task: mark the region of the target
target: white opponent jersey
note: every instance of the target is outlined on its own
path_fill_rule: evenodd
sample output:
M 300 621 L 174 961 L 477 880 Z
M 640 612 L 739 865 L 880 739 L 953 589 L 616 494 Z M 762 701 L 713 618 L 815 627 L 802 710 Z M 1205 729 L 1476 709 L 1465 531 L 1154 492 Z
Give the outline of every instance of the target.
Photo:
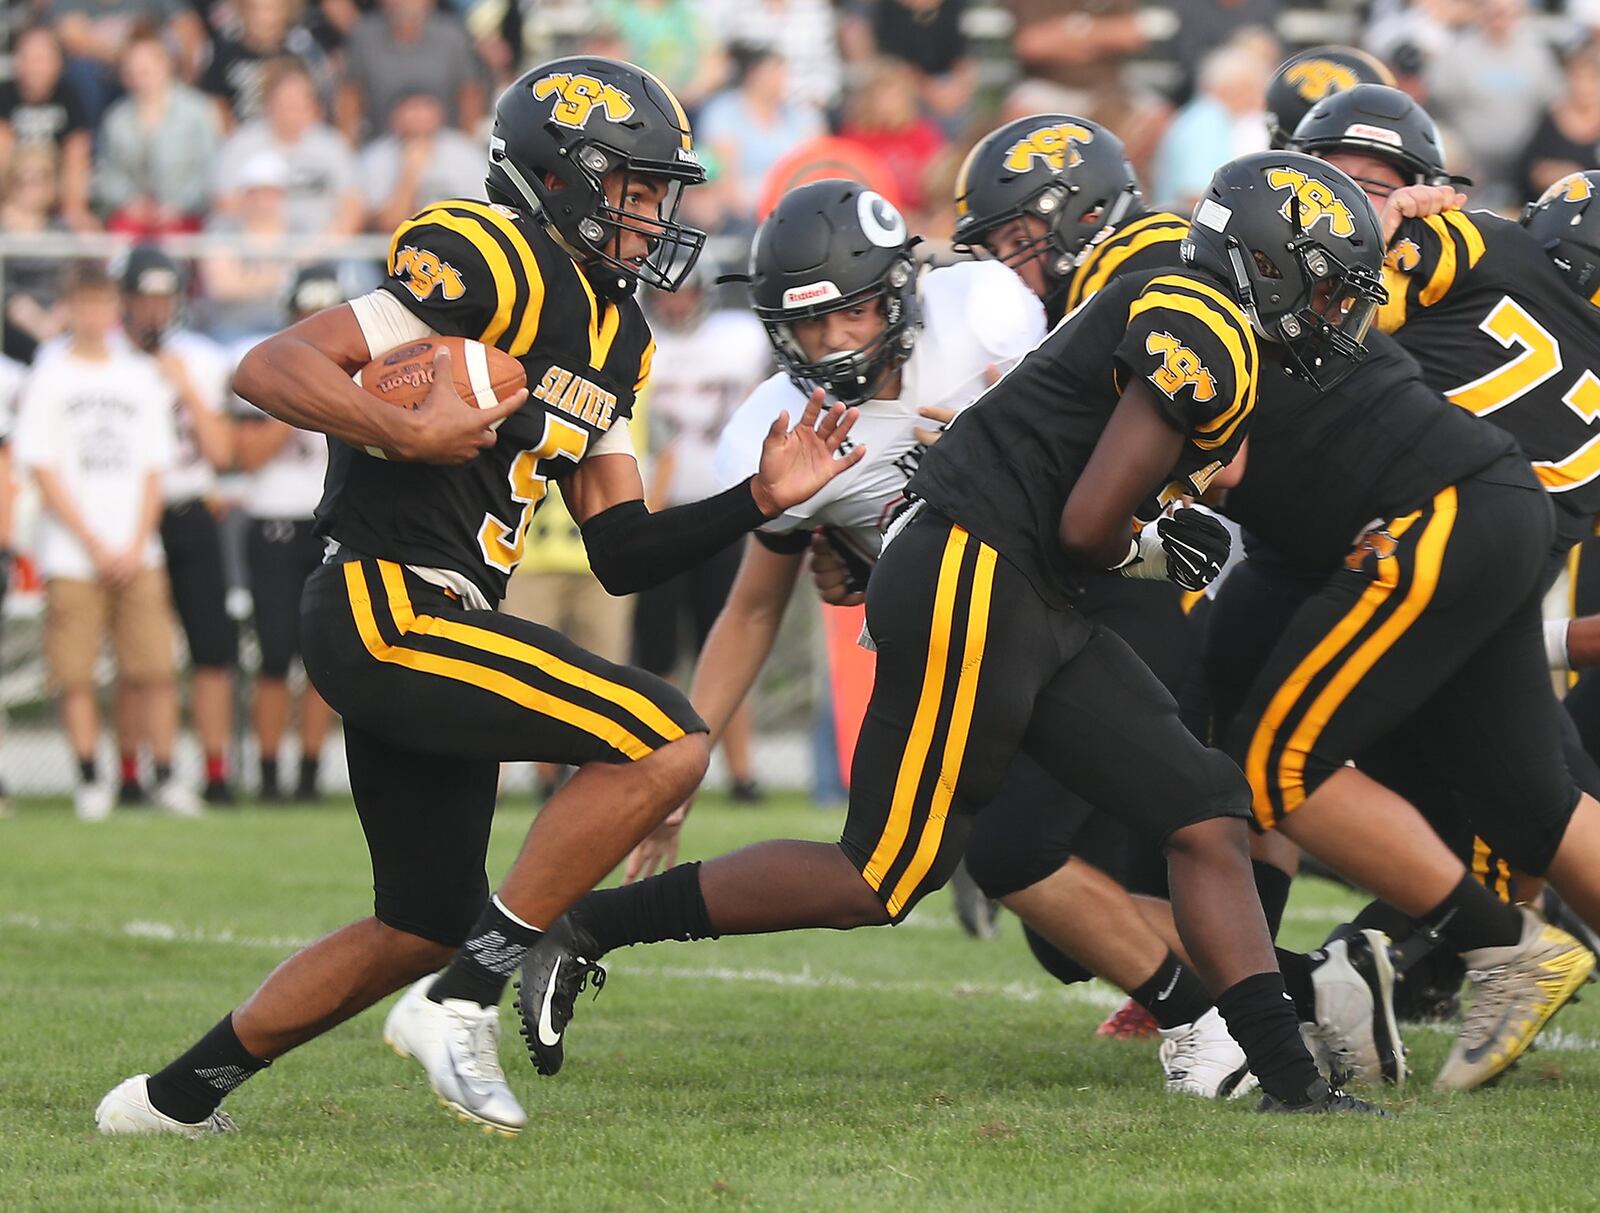
M 774 359 L 763 327 L 753 314 L 740 308 L 712 311 L 686 330 L 674 330 L 658 323 L 654 331 L 656 350 L 643 410 L 650 438 L 648 452 L 653 457 L 670 448 L 674 458 L 669 482 L 661 487 L 658 508 L 691 502 L 713 495 L 721 489 L 713 467 L 719 439 L 737 405 L 769 374 Z
M 846 443 L 865 444 L 867 456 L 808 500 L 766 523 L 762 529 L 777 534 L 826 527 L 868 560 L 877 557 L 883 526 L 903 498 L 905 487 L 925 450 L 913 435 L 913 427 L 934 428 L 936 423 L 918 415 L 919 407 L 940 406 L 960 410 L 975 402 L 987 389 L 986 372 L 991 365 L 1005 374 L 1046 335 L 1046 320 L 1041 303 L 1010 268 L 993 261 L 970 261 L 931 271 L 920 282 L 921 329 L 903 370 L 900 398 L 865 402 Z M 719 487 L 730 487 L 757 471 L 764 437 L 782 409 L 797 419 L 807 397 L 781 372 L 764 381 L 734 415 L 718 444 L 716 465 Z

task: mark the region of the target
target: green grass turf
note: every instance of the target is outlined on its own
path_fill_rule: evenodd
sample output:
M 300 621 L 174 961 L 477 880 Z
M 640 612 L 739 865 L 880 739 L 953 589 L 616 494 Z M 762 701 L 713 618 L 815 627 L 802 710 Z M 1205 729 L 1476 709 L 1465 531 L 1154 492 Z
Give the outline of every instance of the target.
M 1445 1098 L 1427 1090 L 1449 1037 L 1415 1029 L 1408 1038 L 1422 1081 L 1386 1100 L 1399 1119 L 1259 1117 L 1244 1103 L 1217 1106 L 1163 1095 L 1151 1045 L 1097 1041 L 1091 1031 L 1117 999 L 1100 986 L 1062 990 L 1034 965 L 1011 918 L 994 944 L 962 936 L 941 893 L 902 928 L 658 946 L 617 953 L 605 994 L 581 1005 L 562 1076 L 540 1081 L 523 1059 L 507 1005 L 502 1056 L 531 1121 L 520 1140 L 489 1138 L 446 1117 L 428 1093 L 420 1070 L 381 1045 L 381 1007 L 280 1061 L 229 1100 L 242 1132 L 204 1141 L 97 1138 L 91 1112 L 102 1093 L 127 1074 L 160 1066 L 238 1001 L 296 944 L 366 912 L 368 880 L 362 838 L 350 810 L 245 810 L 194 822 L 127 813 L 101 826 L 80 826 L 62 805 L 25 806 L 0 828 L 0 1210 L 489 1210 L 717 1209 L 970 1210 L 1547 1210 L 1600 1208 L 1600 1017 L 1591 1003 L 1562 1013 L 1555 1039 L 1494 1090 Z M 761 836 L 832 836 L 839 819 L 783 797 L 767 810 L 731 810 L 712 798 L 691 819 L 685 849 L 704 856 Z M 1356 902 L 1332 885 L 1299 883 L 1284 936 L 1308 946 Z M 507 864 L 530 819 L 527 807 L 511 806 L 496 823 L 492 872 Z

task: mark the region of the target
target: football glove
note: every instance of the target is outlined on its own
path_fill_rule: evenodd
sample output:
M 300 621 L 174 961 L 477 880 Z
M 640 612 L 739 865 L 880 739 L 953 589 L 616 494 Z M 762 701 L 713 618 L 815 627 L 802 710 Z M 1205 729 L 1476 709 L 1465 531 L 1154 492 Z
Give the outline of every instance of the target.
M 1205 511 L 1188 507 L 1181 507 L 1142 528 L 1134 537 L 1127 559 L 1114 570 L 1126 577 L 1137 579 L 1169 579 L 1188 592 L 1202 590 L 1218 576 L 1230 552 L 1231 538 L 1225 527 Z

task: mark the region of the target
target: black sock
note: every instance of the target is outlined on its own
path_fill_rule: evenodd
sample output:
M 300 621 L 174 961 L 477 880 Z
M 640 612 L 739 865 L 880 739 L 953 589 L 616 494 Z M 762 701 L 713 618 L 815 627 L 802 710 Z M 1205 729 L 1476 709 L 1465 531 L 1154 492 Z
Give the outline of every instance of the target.
M 1024 923 L 1025 939 L 1034 957 L 1045 970 L 1063 984 L 1070 985 L 1093 980 L 1095 975 Z
M 436 1002 L 452 999 L 466 999 L 485 1007 L 498 1005 L 509 977 L 543 932 L 511 917 L 496 897 L 491 897 L 474 928 L 445 971 L 433 984 L 427 996 Z
M 302 755 L 300 759 L 297 781 L 297 788 L 302 791 L 314 791 L 318 785 L 320 770 L 320 755 Z
M 276 797 L 279 793 L 279 785 L 278 762 L 276 758 L 263 757 L 260 761 L 260 794 L 266 797 Z
M 272 1063 L 254 1058 L 241 1044 L 233 1028 L 230 1013 L 184 1054 L 148 1079 L 147 1088 L 151 1104 L 159 1111 L 183 1123 L 194 1124 L 205 1120 L 227 1095 L 253 1075 Z
M 91 758 L 79 760 L 79 769 L 80 781 L 87 784 L 94 784 L 97 780 L 97 759 Z
M 674 867 L 661 874 L 630 885 L 594 891 L 579 901 L 569 913 L 574 926 L 589 934 L 594 946 L 593 960 L 617 947 L 671 940 L 683 941 L 718 937 L 710 921 L 700 886 L 698 861 Z
M 1483 947 L 1513 946 L 1521 940 L 1523 925 L 1521 914 L 1515 907 L 1501 902 L 1467 873 L 1452 892 L 1432 910 L 1419 917 L 1425 929 L 1443 937 L 1458 953 Z
M 1193 1023 L 1210 1010 L 1214 1002 L 1207 988 L 1194 972 L 1170 950 L 1151 978 L 1130 993 L 1134 1001 L 1150 1012 L 1161 1028 L 1168 1029 Z
M 1266 920 L 1270 936 L 1275 939 L 1280 929 L 1292 882 L 1291 874 L 1269 863 L 1253 860 L 1252 869 L 1256 887 Z
M 1280 974 L 1274 971 L 1252 975 L 1219 994 L 1215 1002 L 1231 1033 L 1245 1053 L 1253 1073 L 1266 1093 L 1288 1104 L 1304 1103 L 1308 1091 L 1319 1079 L 1318 1071 L 1300 1035 L 1299 1021 Z
M 1311 970 L 1326 957 L 1320 950 L 1310 953 L 1291 952 L 1277 947 L 1275 951 L 1286 991 L 1294 1004 L 1300 1021 L 1308 1023 L 1316 1021 L 1315 992 Z
M 168 782 L 172 775 L 172 765 L 170 761 L 165 762 L 157 761 L 154 765 L 155 782 L 159 785 Z

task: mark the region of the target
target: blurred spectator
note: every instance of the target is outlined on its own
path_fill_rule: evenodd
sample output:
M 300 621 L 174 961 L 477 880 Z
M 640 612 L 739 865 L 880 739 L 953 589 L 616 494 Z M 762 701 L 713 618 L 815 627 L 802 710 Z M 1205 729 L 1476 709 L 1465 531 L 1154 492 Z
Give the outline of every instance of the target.
M 717 95 L 704 106 L 697 128 L 697 138 L 712 152 L 719 178 L 727 182 L 736 210 L 745 215 L 753 215 L 768 170 L 790 150 L 825 130 L 821 114 L 806 103 L 786 100 L 787 67 L 781 55 L 763 47 L 740 47 L 731 52 L 738 72 L 738 86 Z
M 345 45 L 345 83 L 341 86 L 337 108 L 338 124 L 346 138 L 356 143 L 388 128 L 392 107 L 402 98 L 421 91 L 433 93 L 443 103 L 449 123 L 464 131 L 475 132 L 486 105 L 482 66 L 458 17 L 434 11 L 430 0 L 381 0 L 380 11 L 364 16 Z
M 1183 73 L 1181 84 L 1174 97 L 1174 101 L 1187 101 L 1198 87 L 1201 65 L 1212 52 L 1242 35 L 1249 36 L 1273 30 L 1280 14 L 1286 6 L 1285 0 L 1170 0 L 1179 33 L 1174 42 L 1175 57 Z M 1274 42 L 1271 54 L 1274 69 L 1283 58 Z
M 57 304 L 61 267 L 58 258 L 20 255 L 7 256 L 4 263 L 5 353 L 23 362 L 31 361 L 36 346 L 60 333 L 63 319 Z M 46 143 L 20 146 L 11 157 L 0 183 L 4 198 L 0 203 L 0 230 L 14 237 L 64 230 L 56 214 L 58 172 L 55 148 Z
M 1426 69 L 1431 114 L 1442 124 L 1454 128 L 1477 175 L 1474 202 L 1489 208 L 1519 206 L 1518 163 L 1545 110 L 1559 98 L 1564 84 L 1556 54 L 1529 20 L 1523 0 L 1476 0 L 1474 22 L 1455 32 Z
M 200 810 L 194 796 L 173 780 L 171 766 L 177 726 L 171 610 L 156 529 L 160 513 L 160 477 L 171 462 L 171 391 L 149 356 L 111 344 L 118 322 L 117 288 L 100 267 L 84 262 L 73 266 L 64 289 L 71 337 L 62 353 L 37 365 L 24 386 L 15 442 L 15 459 L 37 482 L 42 506 L 36 555 L 45 584 L 44 648 L 51 681 L 60 698 L 63 725 L 80 771 L 74 802 L 79 818 L 99 821 L 111 812 L 111 792 L 98 773 L 99 723 L 94 676 L 108 630 L 114 642 L 117 676 L 141 697 L 158 767 L 157 799 L 168 810 L 190 816 Z
M 1476 0 L 1375 0 L 1362 41 L 1363 45 L 1391 65 L 1401 77 L 1419 72 L 1424 64 L 1443 52 L 1454 30 L 1470 22 L 1476 7 Z
M 901 60 L 885 58 L 872 61 L 863 72 L 860 83 L 845 99 L 845 118 L 839 134 L 863 146 L 894 178 L 901 208 L 920 213 L 926 204 L 923 182 L 929 166 L 946 144 L 938 127 L 918 111 L 917 70 Z M 936 200 L 933 206 L 943 206 L 946 200 Z
M 237 176 L 239 203 L 233 212 L 215 216 L 207 223 L 207 233 L 236 237 L 224 248 L 209 252 L 200 265 L 211 335 L 225 341 L 274 329 L 279 313 L 279 300 L 285 295 L 292 277 L 292 267 L 282 248 L 289 234 L 286 215 L 288 166 L 279 153 L 263 149 L 241 167 Z
M 645 298 L 657 349 L 647 403 L 650 456 L 646 495 L 650 508 L 658 510 L 716 495 L 722 487 L 713 467 L 719 437 L 738 405 L 771 370 L 771 349 L 762 325 L 746 307 L 712 310 L 710 271 L 698 271 L 677 293 L 652 292 Z M 696 661 L 733 585 L 745 545 L 743 537 L 724 550 L 638 596 L 633 625 L 633 662 L 640 668 L 669 680 Z M 721 736 L 721 744 L 729 769 L 733 800 L 749 804 L 761 799 L 752 758 L 752 702 L 747 696 Z
M 1268 147 L 1263 98 L 1277 62 L 1276 49 L 1264 54 L 1260 42 L 1236 40 L 1212 52 L 1200 65 L 1197 96 L 1179 110 L 1159 144 L 1150 181 L 1154 205 L 1187 214 L 1205 190 L 1218 165 L 1235 157 Z
M 327 441 L 319 434 L 297 429 L 266 415 L 236 396 L 237 468 L 249 474 L 244 503 L 249 520 L 246 544 L 249 581 L 260 660 L 253 696 L 252 720 L 260 758 L 259 797 L 270 803 L 285 799 L 279 776 L 279 756 L 293 705 L 288 673 L 298 652 L 299 600 L 305 579 L 321 562 L 323 543 L 315 534 L 313 513 L 320 500 L 327 463 Z M 317 800 L 321 753 L 334 713 L 307 680 L 300 699 L 299 764 L 292 796 L 298 802 Z M 316 265 L 300 272 L 290 293 L 287 324 L 345 300 L 335 270 Z
M 13 515 L 15 496 L 10 440 L 14 429 L 17 402 L 26 371 L 20 363 L 0 355 L 0 622 L 4 617 L 3 606 L 10 587 L 13 564 Z M 4 783 L 0 780 L 0 818 L 10 817 L 9 795 Z M 4 725 L 4 707 L 0 704 L 0 725 Z
M 1600 163 L 1600 49 L 1592 42 L 1569 54 L 1564 65 L 1565 92 L 1545 114 L 1523 151 L 1519 176 L 1521 195 L 1528 200 L 1536 199 L 1552 184 L 1568 174 L 1586 170 Z
M 970 54 L 962 23 L 967 8 L 966 0 L 875 0 L 857 7 L 856 14 L 841 24 L 840 38 L 851 61 L 869 60 L 874 56 L 890 56 L 915 68 L 919 99 L 949 135 L 964 127 L 970 113 L 977 77 L 976 64 Z
M 14 41 L 13 78 L 0 84 L 0 164 L 9 163 L 16 150 L 44 144 L 52 149 L 60 171 L 56 195 L 61 216 L 73 229 L 88 230 L 98 226 L 88 206 L 92 133 L 87 114 L 75 88 L 63 76 L 63 52 L 56 35 L 45 26 L 34 26 L 24 29 Z
M 817 111 L 826 110 L 836 102 L 843 76 L 834 9 L 830 0 L 699 0 L 701 11 L 710 26 L 717 31 L 725 45 L 764 46 L 779 54 L 790 67 L 785 86 L 788 99 Z
M 41 17 L 57 31 L 68 57 L 66 72 L 86 108 L 88 124 L 95 127 L 117 91 L 117 67 L 124 53 L 142 29 L 172 38 L 181 66 L 179 76 L 192 79 L 208 45 L 208 32 L 195 7 L 181 0 L 44 0 Z
M 238 663 L 238 628 L 228 612 L 220 532 L 212 509 L 218 472 L 233 464 L 233 433 L 224 405 L 232 367 L 220 345 L 181 324 L 185 284 L 179 265 L 153 246 L 138 246 L 129 253 L 121 273 L 124 332 L 130 345 L 153 358 L 175 401 L 166 422 L 174 438 L 174 459 L 162 478 L 163 506 L 159 531 L 172 598 L 189 647 L 189 692 L 194 730 L 201 744 L 205 766 L 204 800 L 216 804 L 233 803 L 225 762 L 233 731 L 234 673 Z M 145 738 L 142 726 L 121 740 L 123 786 L 138 780 L 137 743 Z
M 620 57 L 642 66 L 667 82 L 687 110 L 694 111 L 727 80 L 729 65 L 715 30 L 701 17 L 694 0 L 599 0 L 592 11 L 599 22 L 617 33 Z
M 1138 0 L 1005 0 L 1015 22 L 1012 47 L 1023 72 L 1092 94 L 1115 92 L 1121 90 L 1123 62 L 1143 49 L 1146 41 L 1140 22 Z
M 127 94 L 110 107 L 102 124 L 92 190 L 98 206 L 107 216 L 107 228 L 139 236 L 196 230 L 209 197 L 212 166 L 221 137 L 215 109 L 202 94 L 174 78 L 172 58 L 158 36 L 145 31 L 134 35 L 121 58 L 121 76 Z
M 217 35 L 209 62 L 199 82 L 201 89 L 216 99 L 226 128 L 264 116 L 264 78 L 268 65 L 277 58 L 290 55 L 302 62 L 315 80 L 317 93 L 325 100 L 331 100 L 331 79 L 325 53 L 310 32 L 299 22 L 300 0 L 235 0 L 233 7 L 238 19 L 237 29 Z
M 484 150 L 480 143 L 445 125 L 444 107 L 432 93 L 420 92 L 400 100 L 391 111 L 389 134 L 369 145 L 360 156 L 360 174 L 369 228 L 387 234 L 428 203 L 447 198 L 484 198 Z
M 269 63 L 262 73 L 263 117 L 244 124 L 223 144 L 216 168 L 217 211 L 227 212 L 239 208 L 242 170 L 266 152 L 280 157 L 286 168 L 285 224 L 292 234 L 342 235 L 360 231 L 363 205 L 354 156 L 339 132 L 324 122 L 313 77 L 298 59 L 283 57 Z M 280 290 L 269 301 L 275 304 L 283 295 Z

